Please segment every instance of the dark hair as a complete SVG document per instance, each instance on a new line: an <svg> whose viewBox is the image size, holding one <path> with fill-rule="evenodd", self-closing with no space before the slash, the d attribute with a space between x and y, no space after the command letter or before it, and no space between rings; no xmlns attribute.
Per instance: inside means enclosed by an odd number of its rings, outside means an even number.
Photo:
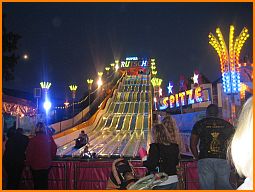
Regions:
<svg viewBox="0 0 255 192"><path fill-rule="evenodd" d="M214 104L211 104L207 107L206 112L206 116L209 117L217 117L219 112L218 110L218 106Z"/></svg>
<svg viewBox="0 0 255 192"><path fill-rule="evenodd" d="M16 132L20 134L23 134L23 128L17 128Z"/></svg>
<svg viewBox="0 0 255 192"><path fill-rule="evenodd" d="M81 133L85 133L84 129L83 131L82 129Z"/></svg>
<svg viewBox="0 0 255 192"><path fill-rule="evenodd" d="M44 123L42 122L38 122L36 125L36 127L35 132L38 133L46 133L46 128Z"/></svg>
<svg viewBox="0 0 255 192"><path fill-rule="evenodd" d="M7 137L9 138L15 135L16 131L16 127L13 126L11 127L7 130Z"/></svg>

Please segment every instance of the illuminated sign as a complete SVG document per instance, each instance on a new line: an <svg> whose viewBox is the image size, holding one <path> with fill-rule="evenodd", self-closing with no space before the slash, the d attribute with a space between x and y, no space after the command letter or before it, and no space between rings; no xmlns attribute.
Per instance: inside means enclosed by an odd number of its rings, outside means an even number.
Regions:
<svg viewBox="0 0 255 192"><path fill-rule="evenodd" d="M131 60L136 61L138 60L138 57L127 57L126 60L129 61Z"/></svg>
<svg viewBox="0 0 255 192"><path fill-rule="evenodd" d="M169 107L171 108L183 106L206 101L210 100L208 94L206 98L204 96L204 91L208 92L208 90L203 90L202 89L201 87L197 87L194 89L192 89L177 93L178 94L173 94L168 97L161 98L159 102L159 109L162 110L163 110ZM203 92L202 94L202 90Z"/></svg>
<svg viewBox="0 0 255 192"><path fill-rule="evenodd" d="M149 63L147 59L144 59L140 60L136 57L127 57L125 61L121 61L121 66L119 67L123 68L136 67L148 67L149 65Z"/></svg>

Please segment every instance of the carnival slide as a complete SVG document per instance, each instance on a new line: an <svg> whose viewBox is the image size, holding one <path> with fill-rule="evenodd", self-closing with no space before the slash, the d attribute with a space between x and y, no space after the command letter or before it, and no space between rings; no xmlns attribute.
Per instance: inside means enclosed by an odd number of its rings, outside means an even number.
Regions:
<svg viewBox="0 0 255 192"><path fill-rule="evenodd" d="M84 129L89 137L89 150L91 153L95 153L99 156L104 157L118 156L135 157L139 154L136 153L141 146L147 148L148 140L150 139L151 117L151 101L150 80L148 75L141 75L137 76L125 76L122 81L106 111L101 117L96 126L89 129ZM74 148L75 142L73 137L72 141L58 148L57 155L62 156L80 157L84 151L84 147L77 149Z"/></svg>

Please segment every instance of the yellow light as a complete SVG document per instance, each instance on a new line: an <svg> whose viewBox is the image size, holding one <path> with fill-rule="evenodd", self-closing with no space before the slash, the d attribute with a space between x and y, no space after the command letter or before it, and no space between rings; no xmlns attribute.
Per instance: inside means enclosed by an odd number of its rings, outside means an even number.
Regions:
<svg viewBox="0 0 255 192"><path fill-rule="evenodd" d="M115 71L118 71L119 67L119 65L117 63L115 66Z"/></svg>
<svg viewBox="0 0 255 192"><path fill-rule="evenodd" d="M160 86L162 82L162 79L156 78L155 77L151 79L151 82L154 88L155 87Z"/></svg>
<svg viewBox="0 0 255 192"><path fill-rule="evenodd" d="M71 91L76 91L78 87L77 85L70 85L69 87Z"/></svg>
<svg viewBox="0 0 255 192"><path fill-rule="evenodd" d="M93 82L93 79L87 79L87 83L90 84L94 83Z"/></svg>
<svg viewBox="0 0 255 192"><path fill-rule="evenodd" d="M103 73L104 72L98 72L98 76L101 77L102 77Z"/></svg>
<svg viewBox="0 0 255 192"><path fill-rule="evenodd" d="M157 71L152 71L153 76L154 75L157 75Z"/></svg>
<svg viewBox="0 0 255 192"><path fill-rule="evenodd" d="M97 82L98 88L100 88L101 87L103 83L101 78L99 77L98 81Z"/></svg>
<svg viewBox="0 0 255 192"><path fill-rule="evenodd" d="M40 82L40 85L42 89L49 89L51 85L51 83L49 82Z"/></svg>
<svg viewBox="0 0 255 192"><path fill-rule="evenodd" d="M110 70L110 67L105 67L105 70L108 71Z"/></svg>

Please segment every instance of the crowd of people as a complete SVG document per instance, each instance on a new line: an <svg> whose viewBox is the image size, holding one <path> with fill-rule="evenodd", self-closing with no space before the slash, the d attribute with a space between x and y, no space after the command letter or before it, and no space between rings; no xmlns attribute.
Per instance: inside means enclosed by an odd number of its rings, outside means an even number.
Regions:
<svg viewBox="0 0 255 192"><path fill-rule="evenodd" d="M245 182L237 189L253 189L253 116L253 107L252 96L244 105L238 120L237 128L235 129L233 125L219 117L218 105L210 104L206 110L206 117L200 120L194 124L191 134L190 143L190 147L195 161L197 161L198 173L200 189L213 190L218 190L235 189L230 182L230 177L231 169L236 169L238 174L242 177L245 177ZM148 155L141 150L139 150L143 165L148 168L148 173L155 173L164 172L168 174L168 179L152 189L178 189L178 179L176 171L176 167L179 161L179 145L176 132L176 125L171 116L168 116L163 119L161 123L153 126L152 133L153 141L150 145Z"/></svg>
<svg viewBox="0 0 255 192"><path fill-rule="evenodd" d="M36 135L30 139L23 134L23 129L13 127L8 130L7 136L8 138L5 144L5 147L3 155L3 168L5 169L7 176L7 182L6 189L20 189L20 182L23 170L25 166L28 166L31 170L33 178L34 189L48 189L48 177L49 171L51 167L51 163L56 154L57 146L54 141L52 137L52 132L46 127L44 123L38 122L36 125L35 133Z"/></svg>
<svg viewBox="0 0 255 192"><path fill-rule="evenodd" d="M241 177L245 177L245 182L237 189L253 189L253 103L251 97L244 105L238 120L237 128L236 129L228 122L219 117L218 105L210 104L206 110L206 117L195 123L191 133L190 146L194 159L197 163L200 189L234 189L230 182L230 176L231 168L236 168L237 172ZM19 185L24 167L29 166L33 177L34 189L48 189L48 175L51 167L51 163L56 154L57 147L52 137L52 133L42 122L38 122L35 129L36 135L30 139L23 134L23 128L9 128L7 135L8 139L5 142L3 157L3 165L8 177L6 189L19 189ZM180 156L180 152L179 148L181 144L177 131L178 129L175 122L171 116L166 116L161 123L153 124L152 133L152 142L149 148L148 154L142 150L140 154L144 166L147 167L148 174L155 174L163 172L167 174L168 178L152 189L169 189L171 190L178 189L178 179L176 166L179 164ZM89 143L88 135L82 130L76 141L76 145L78 148Z"/></svg>

